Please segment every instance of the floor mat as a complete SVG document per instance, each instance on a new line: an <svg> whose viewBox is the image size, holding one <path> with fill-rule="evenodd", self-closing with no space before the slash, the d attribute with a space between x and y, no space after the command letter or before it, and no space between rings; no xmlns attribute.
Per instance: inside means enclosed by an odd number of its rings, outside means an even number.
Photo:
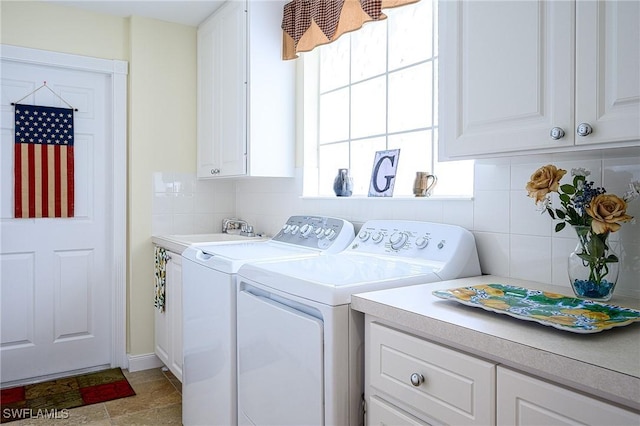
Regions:
<svg viewBox="0 0 640 426"><path fill-rule="evenodd" d="M112 400L135 395L134 391L119 367L98 372L58 379L40 383L5 389L1 390L0 402L1 406L1 422L3 423L21 419L32 418L63 419L68 417L68 409Z"/></svg>

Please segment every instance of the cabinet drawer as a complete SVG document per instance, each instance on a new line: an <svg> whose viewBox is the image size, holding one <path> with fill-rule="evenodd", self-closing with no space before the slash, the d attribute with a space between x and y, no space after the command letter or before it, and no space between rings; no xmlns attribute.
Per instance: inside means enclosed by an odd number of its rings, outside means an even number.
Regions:
<svg viewBox="0 0 640 426"><path fill-rule="evenodd" d="M429 417L448 424L495 424L495 365L373 322L370 327L370 356L368 366L371 386L414 409L424 413ZM411 377L414 373L425 379L419 383L412 383Z"/></svg>
<svg viewBox="0 0 640 426"><path fill-rule="evenodd" d="M372 396L367 410L369 418L367 424L370 426L378 425L382 426L391 425L428 426L429 426L429 423L424 422L411 415L400 410L394 406L375 396Z"/></svg>
<svg viewBox="0 0 640 426"><path fill-rule="evenodd" d="M577 424L586 425L632 425L636 426L640 424L640 415L573 391L521 373L516 372L500 366L497 370L498 392L497 402L498 410L497 426L506 425L529 425L533 424L556 425L573 425Z"/></svg>

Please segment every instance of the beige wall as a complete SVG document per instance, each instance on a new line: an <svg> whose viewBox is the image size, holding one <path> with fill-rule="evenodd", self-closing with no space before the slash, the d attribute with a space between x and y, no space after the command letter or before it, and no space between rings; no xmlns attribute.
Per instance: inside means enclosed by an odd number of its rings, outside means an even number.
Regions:
<svg viewBox="0 0 640 426"><path fill-rule="evenodd" d="M128 351L131 355L149 354L154 352L153 271L153 253L151 241L152 189L152 172L159 170L185 172L195 172L196 92L196 28L138 17L122 18L93 13L77 9L31 1L2 1L0 8L0 43L108 59L125 60L129 62L128 124L129 129L128 150L128 223L127 327Z"/></svg>

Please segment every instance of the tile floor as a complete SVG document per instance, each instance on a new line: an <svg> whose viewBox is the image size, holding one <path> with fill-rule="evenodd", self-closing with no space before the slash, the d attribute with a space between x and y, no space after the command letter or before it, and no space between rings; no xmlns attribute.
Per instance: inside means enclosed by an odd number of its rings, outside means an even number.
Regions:
<svg viewBox="0 0 640 426"><path fill-rule="evenodd" d="M130 426L139 425L181 425L182 410L181 405L181 383L168 371L164 372L161 368L130 373L125 369L123 371L137 395L107 402L90 405L68 410L68 419L26 419L8 423L8 425L15 426L35 425L39 426L46 425L58 426L77 425L99 426L122 425Z"/></svg>

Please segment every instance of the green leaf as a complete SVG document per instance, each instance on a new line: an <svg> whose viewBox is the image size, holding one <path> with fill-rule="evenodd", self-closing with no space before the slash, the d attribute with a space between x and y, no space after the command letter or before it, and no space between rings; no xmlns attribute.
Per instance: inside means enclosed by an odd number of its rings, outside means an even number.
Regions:
<svg viewBox="0 0 640 426"><path fill-rule="evenodd" d="M570 201L570 197L568 195L564 194L560 194L559 196L560 200L564 202L565 203L569 203Z"/></svg>
<svg viewBox="0 0 640 426"><path fill-rule="evenodd" d="M565 219L566 215L562 210L558 209L556 209L556 214L559 219Z"/></svg>
<svg viewBox="0 0 640 426"><path fill-rule="evenodd" d="M576 191L575 187L571 185L567 184L563 185L561 185L560 188L565 194L574 194Z"/></svg>
<svg viewBox="0 0 640 426"><path fill-rule="evenodd" d="M612 254L611 254L604 260L608 263L617 263L619 261L617 256Z"/></svg>
<svg viewBox="0 0 640 426"><path fill-rule="evenodd" d="M566 223L564 222L559 222L561 223L557 223L555 227L555 232L558 232L562 230L566 225Z"/></svg>
<svg viewBox="0 0 640 426"><path fill-rule="evenodd" d="M551 218L554 219L555 219L555 216L553 210L549 208L547 208L547 211Z"/></svg>

